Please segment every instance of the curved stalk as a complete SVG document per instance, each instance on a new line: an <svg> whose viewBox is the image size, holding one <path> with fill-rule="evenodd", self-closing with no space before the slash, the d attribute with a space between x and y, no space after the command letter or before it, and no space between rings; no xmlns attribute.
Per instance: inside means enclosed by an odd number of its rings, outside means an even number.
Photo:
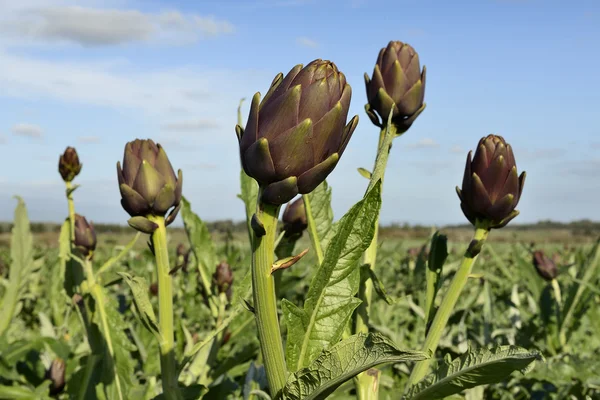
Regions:
<svg viewBox="0 0 600 400"><path fill-rule="evenodd" d="M75 212L73 196L73 187L71 181L65 183L66 187L66 191L68 204L69 215L70 227L70 239L72 243L75 238Z"/></svg>
<svg viewBox="0 0 600 400"><path fill-rule="evenodd" d="M383 181L393 140L397 134L397 129L389 119L386 128L382 129L380 133L378 145L378 150L375 162L375 166L366 192L368 193L379 180ZM358 307L356 312L355 333L369 333L369 315L372 297L373 287L373 283L368 275L361 274L361 280L359 288L359 298L363 301ZM380 372L376 369L372 369L359 374L356 378L355 383L357 394L359 400L378 399L379 378ZM375 223L375 229L373 238L370 245L366 251L363 260L364 264L368 264L372 271L375 267L378 247L379 215Z"/></svg>
<svg viewBox="0 0 600 400"><path fill-rule="evenodd" d="M157 266L159 309L159 327L161 339L160 346L160 358L163 392L163 394L167 400L181 400L182 396L179 390L177 375L177 368L175 356L173 312L173 300L172 277L169 273L170 269L167 241L167 236L164 217L149 216L148 218L159 226L151 236Z"/></svg>
<svg viewBox="0 0 600 400"><path fill-rule="evenodd" d="M267 378L272 398L276 399L285 385L287 372L278 317L274 280L271 272L271 268L274 262L274 244L280 206L260 202L261 194L259 191L256 216L262 223L266 233L262 237L253 232L252 248L253 252L252 263L252 282L254 307L260 345Z"/></svg>
<svg viewBox="0 0 600 400"><path fill-rule="evenodd" d="M316 226L312 211L310 200L308 195L302 195L308 224L308 230L311 243L317 257L318 265L321 265L324 257L323 252L316 228Z"/></svg>
<svg viewBox="0 0 600 400"><path fill-rule="evenodd" d="M458 270L454 276L449 288L433 320L423 348L423 352L430 352L433 358L443 332L460 295L464 287L467 282L473 266L480 252L479 250L474 255L471 248L476 247L480 250L486 240L489 233L488 229L477 227L475 231L473 240L466 251L461 264ZM428 371L431 358L417 362L412 372L406 387L407 389L424 378Z"/></svg>

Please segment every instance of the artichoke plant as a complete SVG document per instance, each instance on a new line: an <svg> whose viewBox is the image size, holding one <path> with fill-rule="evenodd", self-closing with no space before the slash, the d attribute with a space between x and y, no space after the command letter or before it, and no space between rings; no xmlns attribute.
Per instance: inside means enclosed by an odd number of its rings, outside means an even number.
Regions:
<svg viewBox="0 0 600 400"><path fill-rule="evenodd" d="M58 169L60 174L62 178L65 182L70 182L80 173L82 166L79 160L78 155L75 148L71 147L67 147L63 154L59 158Z"/></svg>
<svg viewBox="0 0 600 400"><path fill-rule="evenodd" d="M163 217L170 211L165 220L166 226L173 222L181 206L182 188L183 179L181 169L176 175L164 149L160 144L156 144L150 139L145 140L137 139L126 144L124 152L123 166L117 162L117 172L120 191L122 198L121 203L126 212L132 217L128 222L133 228L146 233L152 233L156 228L156 224L147 218L151 216Z"/></svg>
<svg viewBox="0 0 600 400"><path fill-rule="evenodd" d="M357 115L346 125L346 120L351 99L351 88L344 75L333 62L317 59L305 66L297 65L284 77L281 73L275 77L268 92L262 100L259 92L254 95L246 128L236 126L243 169L260 184L262 192L262 201L276 205L284 204L300 193L305 194L311 192L332 172L339 160L358 122Z"/></svg>
<svg viewBox="0 0 600 400"><path fill-rule="evenodd" d="M287 237L296 236L300 236L308 226L308 224L304 202L303 198L301 197L297 200L288 204L282 216L284 236Z"/></svg>
<svg viewBox="0 0 600 400"><path fill-rule="evenodd" d="M96 247L97 242L96 235L94 227L92 223L87 221L85 217L75 213L74 234L74 243L75 247L79 249L85 256L90 256L94 251Z"/></svg>
<svg viewBox="0 0 600 400"><path fill-rule="evenodd" d="M50 381L49 392L51 396L56 396L61 393L64 389L66 383L65 380L65 375L66 365L65 361L59 358L53 359L49 368L46 372L45 378Z"/></svg>
<svg viewBox="0 0 600 400"><path fill-rule="evenodd" d="M232 291L232 286L234 279L232 270L230 265L225 262L220 262L217 266L212 278L213 284L217 289L219 293L226 293L227 298L231 301Z"/></svg>
<svg viewBox="0 0 600 400"><path fill-rule="evenodd" d="M542 251L538 250L533 253L533 264L536 270L540 276L544 279L549 282L555 279L558 275L558 270L555 262Z"/></svg>
<svg viewBox="0 0 600 400"><path fill-rule="evenodd" d="M456 188L461 204L462 211L469 221L475 226L480 225L488 229L499 228L503 227L520 213L515 209L521 197L526 175L525 171L518 176L516 162L511 147L502 136L491 134L481 139L472 160L472 151L468 154L463 178L462 189Z"/></svg>
<svg viewBox="0 0 600 400"><path fill-rule="evenodd" d="M390 41L386 48L381 48L371 79L365 72L365 80L368 102L365 108L369 117L374 124L381 128L385 127L386 123L392 111L392 123L396 126L398 134L407 131L425 107L424 98L425 90L426 68L420 69L419 54L408 44L398 41Z"/></svg>

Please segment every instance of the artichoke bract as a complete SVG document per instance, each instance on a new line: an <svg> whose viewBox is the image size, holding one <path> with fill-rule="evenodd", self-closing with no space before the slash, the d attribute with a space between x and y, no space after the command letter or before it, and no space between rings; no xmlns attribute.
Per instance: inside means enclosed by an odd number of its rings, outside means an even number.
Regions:
<svg viewBox="0 0 600 400"><path fill-rule="evenodd" d="M392 122L397 128L398 134L407 131L425 107L424 99L426 75L426 68L420 69L419 55L411 45L398 41L390 41L386 48L381 49L371 78L365 73L365 80L368 102L365 108L370 119L376 126L383 128L386 124L389 116L392 111Z"/></svg>
<svg viewBox="0 0 600 400"><path fill-rule="evenodd" d="M65 182L70 182L80 173L82 166L79 160L78 155L75 148L71 147L67 147L63 154L59 158L58 169L60 174L62 178Z"/></svg>
<svg viewBox="0 0 600 400"><path fill-rule="evenodd" d="M149 139L145 140L137 139L126 144L124 152L123 167L118 161L117 168L119 186L122 199L121 203L126 212L132 217L128 222L134 228L146 233L152 233L158 226L147 218L151 216L164 217L170 209L164 223L168 225L173 222L181 206L182 188L183 179L181 169L176 176L172 166L162 146Z"/></svg>
<svg viewBox="0 0 600 400"><path fill-rule="evenodd" d="M461 201L461 207L464 214L473 225L490 229L503 227L520 213L515 209L521 197L526 174L525 172L518 175L516 163L511 147L502 136L492 134L485 137L480 140L473 159L471 159L472 152L468 153L462 185L462 190L457 187L457 193Z"/></svg>
<svg viewBox="0 0 600 400"><path fill-rule="evenodd" d="M75 213L74 234L74 245L86 256L91 255L94 251L96 247L97 242L96 235L94 227L92 223L87 221L85 217Z"/></svg>
<svg viewBox="0 0 600 400"><path fill-rule="evenodd" d="M541 277L547 281L551 281L555 279L558 275L558 270L555 262L542 251L538 250L533 253L533 264L536 270Z"/></svg>
<svg viewBox="0 0 600 400"><path fill-rule="evenodd" d="M305 66L297 65L284 77L280 72L274 79L268 92L262 101L260 93L254 95L246 128L236 126L240 149L241 161L244 171L261 185L262 201L279 206L289 201L298 194L306 194L315 189L334 169L346 147L358 122L358 116L353 117L350 122L346 124L351 98L351 88L344 75L333 62L317 59Z"/></svg>
<svg viewBox="0 0 600 400"><path fill-rule="evenodd" d="M308 226L308 224L304 202L303 198L301 197L297 200L288 204L282 216L284 236L287 237L296 236L300 236Z"/></svg>

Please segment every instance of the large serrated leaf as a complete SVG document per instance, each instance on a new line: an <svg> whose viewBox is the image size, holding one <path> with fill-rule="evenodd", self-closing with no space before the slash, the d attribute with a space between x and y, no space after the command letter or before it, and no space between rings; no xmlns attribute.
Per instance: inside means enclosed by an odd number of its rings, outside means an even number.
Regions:
<svg viewBox="0 0 600 400"><path fill-rule="evenodd" d="M0 336L7 330L14 315L26 284L34 265L33 258L33 237L30 230L30 225L25 204L22 198L17 197L18 203L14 215L14 225L12 229L11 242L11 263L9 273L9 280L7 289L0 303Z"/></svg>
<svg viewBox="0 0 600 400"><path fill-rule="evenodd" d="M353 335L325 351L307 367L289 376L287 383L283 390L285 400L315 400L324 399L343 383L358 374L368 369L384 363L394 363L404 361L418 361L426 359L427 355L422 352L414 351L406 351L398 349L392 341L377 333Z"/></svg>
<svg viewBox="0 0 600 400"><path fill-rule="evenodd" d="M533 366L533 362L537 360L543 360L541 353L514 346L499 346L476 349L469 349L467 353L453 360L447 355L443 364L435 371L416 384L409 388L404 397L406 399L441 399L451 395L459 393L466 389L482 385L500 382L507 378L515 371L528 372Z"/></svg>
<svg viewBox="0 0 600 400"><path fill-rule="evenodd" d="M288 328L288 338L286 348L287 367L292 372L309 365L323 350L338 342L353 311L361 301L354 297L358 288L358 260L371 242L374 232L374 226L381 204L379 184L362 200L355 204L351 209L339 222L336 234L328 247L321 265L312 281L302 310L284 301L284 318Z"/></svg>
<svg viewBox="0 0 600 400"><path fill-rule="evenodd" d="M328 242L331 238L330 234L333 224L333 211L331 206L332 190L328 185L327 181L324 181L312 192L306 195L308 197L310 204L313 218L317 235L320 241L323 252L325 252L327 248Z"/></svg>
<svg viewBox="0 0 600 400"><path fill-rule="evenodd" d="M130 288L132 292L134 302L140 321L145 328L156 336L160 335L157 319L148 294L149 290L146 280L142 277L134 277L127 273L118 273L118 275L122 276Z"/></svg>
<svg viewBox="0 0 600 400"><path fill-rule="evenodd" d="M182 205L181 213L185 229L193 252L198 264L198 268L204 288L209 295L211 292L211 272L217 264L217 258L214 244L210 233L207 226L200 218L200 217L191 210L191 205L184 196L181 201Z"/></svg>

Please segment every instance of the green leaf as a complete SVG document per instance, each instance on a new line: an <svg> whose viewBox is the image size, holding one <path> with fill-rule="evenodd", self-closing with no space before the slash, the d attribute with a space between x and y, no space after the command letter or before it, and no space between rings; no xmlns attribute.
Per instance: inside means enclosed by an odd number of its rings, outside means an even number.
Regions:
<svg viewBox="0 0 600 400"><path fill-rule="evenodd" d="M360 167L362 168L358 168L358 171L360 175L369 180L371 179L372 175L370 171L366 170L367 169Z"/></svg>
<svg viewBox="0 0 600 400"><path fill-rule="evenodd" d="M123 248L117 255L112 257L105 262L99 269L96 275L97 278L104 274L122 258L129 253L129 252L133 247L135 245L141 234L139 231L130 242L125 246Z"/></svg>
<svg viewBox="0 0 600 400"><path fill-rule="evenodd" d="M435 314L435 299L441 284L440 278L442 273L442 269L448 255L447 246L447 236L439 233L439 232L435 232L431 240L431 245L426 272L426 301L425 305L426 319L427 326L429 326Z"/></svg>
<svg viewBox="0 0 600 400"><path fill-rule="evenodd" d="M134 277L127 273L117 273L123 277L125 281L131 289L135 306L137 311L138 317L143 326L150 332L153 333L159 340L160 332L156 316L148 294L149 288L146 280L142 277Z"/></svg>
<svg viewBox="0 0 600 400"><path fill-rule="evenodd" d="M214 244L210 233L206 225L197 214L193 213L191 206L185 197L182 197L182 205L181 212L184 225L191 247L198 264L198 270L200 274L205 291L209 296L212 294L211 285L211 276L213 271L217 264L217 258Z"/></svg>
<svg viewBox="0 0 600 400"><path fill-rule="evenodd" d="M537 351L531 351L515 346L498 346L476 349L469 349L467 353L453 360L447 355L443 364L435 371L416 384L409 388L404 398L411 399L441 399L451 395L459 393L466 389L472 388L481 385L497 383L506 379L515 371L520 371L524 374L532 369L534 360L543 360L542 354Z"/></svg>
<svg viewBox="0 0 600 400"><path fill-rule="evenodd" d="M237 196L244 202L245 208L246 218L248 234L251 241L251 239L253 232L251 225L251 221L252 217L256 211L257 198L259 189L258 184L254 179L247 175L243 169L241 169L240 174L240 179L241 193Z"/></svg>
<svg viewBox="0 0 600 400"><path fill-rule="evenodd" d="M318 237L320 241L323 252L325 253L327 249L328 243L331 238L333 222L333 211L331 205L332 191L326 180L317 187L317 188L307 195L310 202L312 212Z"/></svg>
<svg viewBox="0 0 600 400"><path fill-rule="evenodd" d="M0 385L0 399L21 400L35 400L39 398L34 391L28 388L20 386L10 386Z"/></svg>
<svg viewBox="0 0 600 400"><path fill-rule="evenodd" d="M369 265L367 264L361 266L361 273L366 275L372 280L373 286L376 292L388 305L393 305L396 301L396 299L392 298L387 292L383 284L373 269L371 269Z"/></svg>
<svg viewBox="0 0 600 400"><path fill-rule="evenodd" d="M405 351L398 349L392 341L377 333L363 334L361 333L350 337L338 343L328 350L324 350L317 359L308 366L289 376L287 383L283 390L284 398L288 400L315 400L327 398L337 387L358 374L371 368L384 363L395 363L405 361L420 361L428 358L425 353L416 351Z"/></svg>
<svg viewBox="0 0 600 400"><path fill-rule="evenodd" d="M310 364L323 350L338 342L351 315L360 302L355 296L358 286L359 272L357 268L359 259L370 243L374 234L375 223L381 205L380 188L379 183L340 220L336 234L326 251L323 261L311 283L303 309L298 308L288 301L282 301L284 318L288 328L288 338L286 348L286 357L290 371L295 371Z"/></svg>
<svg viewBox="0 0 600 400"><path fill-rule="evenodd" d="M25 204L22 198L17 197L18 203L14 215L14 225L12 229L11 242L11 263L9 271L9 280L7 289L0 303L0 337L7 330L14 315L23 294L26 285L34 266L33 257L33 237L30 230L30 225Z"/></svg>

